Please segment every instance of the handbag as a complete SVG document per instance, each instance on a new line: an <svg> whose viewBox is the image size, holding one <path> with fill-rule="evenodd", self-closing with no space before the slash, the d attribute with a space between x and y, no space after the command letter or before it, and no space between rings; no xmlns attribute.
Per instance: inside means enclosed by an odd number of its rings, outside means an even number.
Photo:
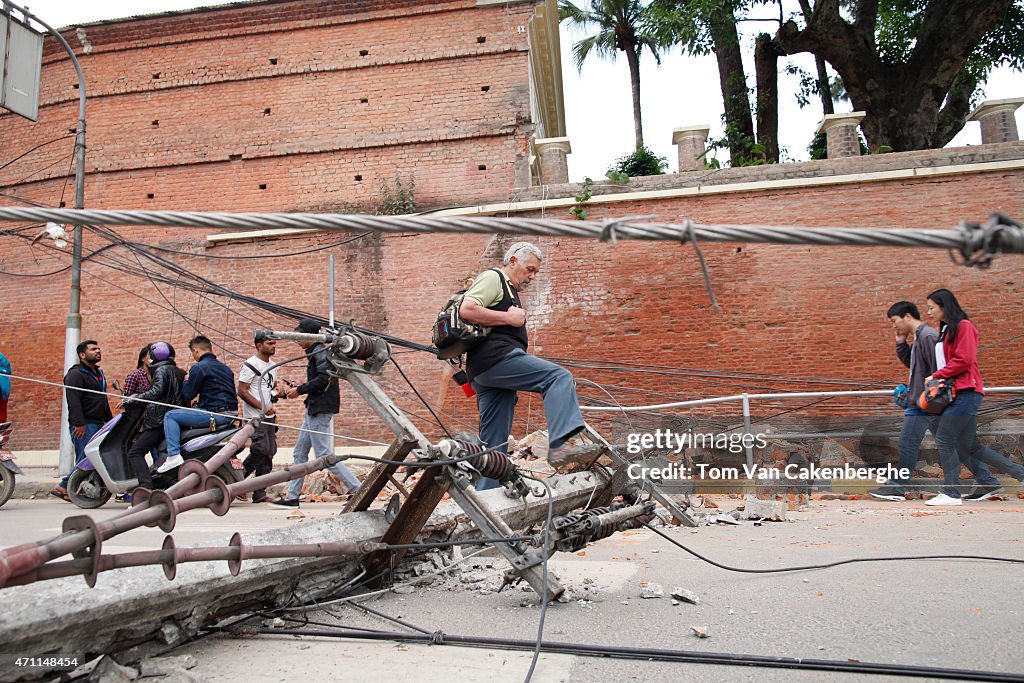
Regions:
<svg viewBox="0 0 1024 683"><path fill-rule="evenodd" d="M918 406L926 413L930 415L939 415L952 403L956 396L956 391L953 379L941 379L933 378L925 383L925 387L918 400Z"/></svg>

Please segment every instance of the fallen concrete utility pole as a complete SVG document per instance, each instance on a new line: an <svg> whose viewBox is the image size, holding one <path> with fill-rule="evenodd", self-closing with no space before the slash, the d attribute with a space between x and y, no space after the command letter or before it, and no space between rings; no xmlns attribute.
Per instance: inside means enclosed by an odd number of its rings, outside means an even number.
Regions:
<svg viewBox="0 0 1024 683"><path fill-rule="evenodd" d="M432 460L446 464L426 470L398 510L392 524L380 540L390 545L404 545L415 538L445 493L458 503L487 538L514 537L514 530L484 502L473 484L481 477L496 479L504 486L505 495L521 500L524 505L529 498L545 496L542 488L532 489L504 453L458 439L449 439L436 446L420 432L372 378L390 358L390 348L383 339L353 330L342 334L329 329L320 334L254 329L254 335L260 334L273 338L327 344L327 357L340 377L344 378L396 436L384 462L376 467L361 485L359 494L345 510L364 510L393 478L394 472L415 451L422 467ZM495 550L509 561L515 573L549 601L557 599L564 590L557 580L544 576L538 563L524 559L532 550L520 541L493 543ZM597 454L589 464L604 485L595 497L597 506L605 506L626 487L626 481L621 475L627 464L598 433L588 427L588 434L617 465L619 477L596 464ZM370 584L383 585L390 579L390 569L402 555L391 551L377 551L370 555L365 565ZM696 522L659 490L657 500L667 507L679 523L695 526ZM366 361L361 367L354 361ZM646 488L658 489L652 483Z"/></svg>
<svg viewBox="0 0 1024 683"><path fill-rule="evenodd" d="M160 565L122 569L113 574L100 574L95 588L85 590L81 577L76 576L3 589L4 615L0 625L0 648L5 652L33 653L35 657L110 654L124 665L172 649L202 628L232 614L284 605L295 595L302 601L325 598L361 573L360 563L366 556L337 556L320 558L246 560L237 576L232 575L227 561L179 564L175 581L168 581ZM360 544L379 541L389 527L382 510L354 513L247 536L244 543L255 545L314 543L330 538L335 543ZM546 497L525 501L507 498L500 490L477 493L493 514L511 528L523 528L545 521L548 503ZM418 541L438 540L433 534L454 540L468 540L481 537L481 532L454 502L443 502L429 517ZM586 505L603 482L590 472L554 477L548 480L553 490L553 514L564 514ZM13 662L4 660L0 668L0 680L15 681L46 677L47 671L9 668Z"/></svg>

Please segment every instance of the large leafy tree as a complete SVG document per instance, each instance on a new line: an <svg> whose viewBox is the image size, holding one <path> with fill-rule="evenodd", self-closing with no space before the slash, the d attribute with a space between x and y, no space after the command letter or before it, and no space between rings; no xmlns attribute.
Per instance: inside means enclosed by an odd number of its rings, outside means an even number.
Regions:
<svg viewBox="0 0 1024 683"><path fill-rule="evenodd" d="M962 128L986 76L995 65L1007 65L1017 69L1024 67L1024 0L817 0L800 26L794 19L783 25L774 40L785 54L808 52L827 61L839 74L854 108L866 112L862 127L872 150L884 146L899 151L942 147Z"/></svg>
<svg viewBox="0 0 1024 683"><path fill-rule="evenodd" d="M640 55L646 48L660 65L660 44L650 25L647 5L639 0L592 0L587 7L580 7L567 0L559 0L559 18L584 29L596 28L598 32L574 43L572 48L575 65L580 72L587 57L592 54L614 61L619 51L624 52L631 79L636 149L643 148L642 119L640 101Z"/></svg>

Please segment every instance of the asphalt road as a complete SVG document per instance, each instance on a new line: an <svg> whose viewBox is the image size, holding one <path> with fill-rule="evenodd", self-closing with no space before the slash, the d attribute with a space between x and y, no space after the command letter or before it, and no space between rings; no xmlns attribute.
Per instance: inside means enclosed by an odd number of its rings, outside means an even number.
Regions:
<svg viewBox="0 0 1024 683"><path fill-rule="evenodd" d="M546 612L545 639L706 652L923 665L1019 673L1024 681L1024 564L947 560L858 563L829 569L775 574L749 574L724 571L686 553L644 529L623 533L591 545L582 554L558 555L551 568L575 591L587 588L592 599L552 605ZM828 562L857 557L938 554L980 554L1024 559L1024 499L940 509L927 508L920 502L814 501L809 512L790 513L794 522L668 529L670 537L719 562L746 568L767 568ZM178 647L172 654L192 653L200 663L188 673L203 681L230 681L253 677L266 681L321 680L381 681L398 679L522 681L530 662L529 652L269 635L217 635ZM495 559L493 568L467 566L462 575L406 594L387 593L364 604L430 632L535 639L540 613L535 594L518 588L494 594L504 563ZM879 676L696 664L674 664L543 654L533 680L542 681L806 681L880 680ZM174 532L178 545L226 541L230 533L296 524L287 511L241 503L220 519L203 510L182 515ZM0 546L12 545L58 533L63 515L83 512L59 501L14 500L0 510ZM341 603L307 613L309 620L341 626L402 632L405 628ZM157 547L164 534L145 528L114 539L104 547L122 550ZM678 586L698 593L701 604L672 604L669 593ZM661 583L665 598L640 599L641 581ZM337 514L339 504L305 504L307 516ZM120 507L110 504L94 514L98 519L117 512ZM711 637L698 639L690 627L705 628ZM720 498L723 509L736 502Z"/></svg>

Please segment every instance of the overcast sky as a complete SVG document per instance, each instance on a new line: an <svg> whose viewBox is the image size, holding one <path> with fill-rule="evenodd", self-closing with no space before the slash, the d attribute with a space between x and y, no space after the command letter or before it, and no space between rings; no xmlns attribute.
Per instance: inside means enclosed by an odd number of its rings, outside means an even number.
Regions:
<svg viewBox="0 0 1024 683"><path fill-rule="evenodd" d="M592 55L579 74L574 67L570 53L571 43L586 35L562 28L562 59L568 135L574 152L569 157L570 180L582 180L585 175L600 179L613 160L631 150L633 142L632 109L628 71L623 57L610 64ZM641 58L641 97L645 142L659 155L669 159L669 173L677 170L676 149L671 143L672 128L700 124L711 125L711 137L722 136L722 101L714 57L686 58L677 50L664 55L660 69L648 53ZM225 3L188 0L29 0L29 10L54 27ZM793 94L797 88L797 77L780 74L780 139L785 160L807 160L807 147L821 118L820 103L814 101L806 108L797 107ZM995 99L1024 96L1024 80L1019 72L1002 69L993 73L986 87L986 98ZM753 83L753 35L757 32L775 30L771 23L750 23L741 25L747 81ZM979 123L971 122L949 145L981 144ZM815 70L810 55L799 55L793 62L809 71ZM1024 132L1024 107L1017 112L1018 129ZM769 16L769 8L752 11L752 16ZM850 111L849 103L837 103L836 111Z"/></svg>

